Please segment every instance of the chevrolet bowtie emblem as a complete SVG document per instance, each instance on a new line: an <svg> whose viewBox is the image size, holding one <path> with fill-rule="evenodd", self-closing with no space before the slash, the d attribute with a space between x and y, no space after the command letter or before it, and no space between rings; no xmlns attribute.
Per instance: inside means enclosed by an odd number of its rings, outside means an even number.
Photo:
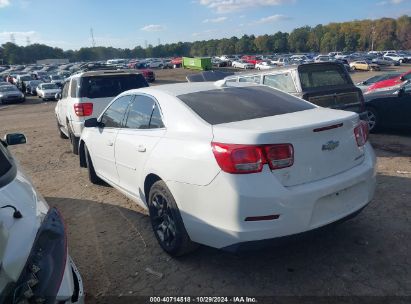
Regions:
<svg viewBox="0 0 411 304"><path fill-rule="evenodd" d="M339 146L339 141L330 141L326 143L327 144L322 145L322 150L325 151L331 151L335 149Z"/></svg>

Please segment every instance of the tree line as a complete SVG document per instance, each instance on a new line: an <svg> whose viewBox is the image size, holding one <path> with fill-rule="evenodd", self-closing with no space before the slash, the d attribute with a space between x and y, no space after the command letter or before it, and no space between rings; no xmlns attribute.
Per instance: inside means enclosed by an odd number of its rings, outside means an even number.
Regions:
<svg viewBox="0 0 411 304"><path fill-rule="evenodd" d="M383 18L376 20L359 20L341 23L332 23L325 25L320 24L314 27L305 26L294 29L291 33L279 32L271 35L267 34L259 36L249 35L244 35L240 38L236 37L190 42L181 42L154 46L150 45L146 48L138 46L132 49L124 49L109 47L84 47L77 50L64 50L41 44L33 44L26 46L19 46L10 42L3 44L0 48L0 57L4 64L10 64L33 63L37 60L45 59L64 58L68 59L72 62L85 61L106 60L112 58L141 58L187 56L210 56L228 54L283 53L296 52L294 53L344 51L361 51L399 49L406 50L411 49L411 17L405 15L397 19L389 18Z"/></svg>

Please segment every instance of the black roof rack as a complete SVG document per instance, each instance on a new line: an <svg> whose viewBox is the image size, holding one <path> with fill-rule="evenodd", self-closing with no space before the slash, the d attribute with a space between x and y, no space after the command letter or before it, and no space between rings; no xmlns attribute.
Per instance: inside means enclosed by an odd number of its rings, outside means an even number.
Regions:
<svg viewBox="0 0 411 304"><path fill-rule="evenodd" d="M117 69L119 68L114 65L105 64L99 63L87 63L80 65L78 73L79 72L97 71L102 70L119 70Z"/></svg>

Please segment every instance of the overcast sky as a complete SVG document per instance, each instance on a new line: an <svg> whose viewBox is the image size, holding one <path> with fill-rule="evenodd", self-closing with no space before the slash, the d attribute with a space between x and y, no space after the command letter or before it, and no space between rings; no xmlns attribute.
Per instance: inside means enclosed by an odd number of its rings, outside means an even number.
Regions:
<svg viewBox="0 0 411 304"><path fill-rule="evenodd" d="M17 45L25 45L29 43L42 43L67 49L75 49L92 45L90 31L92 27L96 45L129 48L139 45L165 43L181 41L190 41L237 36L245 34L271 34L277 31L290 31L296 27L307 25L326 24L332 22L350 21L356 19L373 19L383 17L398 17L404 14L411 15L411 0L241 0L119 0L115 1L93 0L0 0L0 44L10 41L12 32Z"/></svg>

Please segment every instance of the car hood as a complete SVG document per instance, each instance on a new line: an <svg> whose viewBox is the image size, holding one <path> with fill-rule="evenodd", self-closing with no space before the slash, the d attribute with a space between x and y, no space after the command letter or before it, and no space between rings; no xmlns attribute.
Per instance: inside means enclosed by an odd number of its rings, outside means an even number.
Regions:
<svg viewBox="0 0 411 304"><path fill-rule="evenodd" d="M41 90L45 93L59 93L62 91L59 89L53 89L43 90L45 89Z"/></svg>
<svg viewBox="0 0 411 304"><path fill-rule="evenodd" d="M10 91L8 92L4 92L0 93L0 95L6 96L10 96L21 95L22 93L18 91Z"/></svg>
<svg viewBox="0 0 411 304"><path fill-rule="evenodd" d="M401 83L400 77L396 77L396 78L385 80L377 82L369 87L368 90L369 91L371 91L375 89L389 87L397 85Z"/></svg>
<svg viewBox="0 0 411 304"><path fill-rule="evenodd" d="M21 213L23 217L19 219L13 218L13 209L9 208L0 209L0 263L1 267L0 276L0 293L8 283L17 281L25 265L33 245L38 230L42 221L47 213L49 207L42 196L35 190L29 178L18 169L17 174L13 181L0 188L0 206L11 205L17 208Z"/></svg>

